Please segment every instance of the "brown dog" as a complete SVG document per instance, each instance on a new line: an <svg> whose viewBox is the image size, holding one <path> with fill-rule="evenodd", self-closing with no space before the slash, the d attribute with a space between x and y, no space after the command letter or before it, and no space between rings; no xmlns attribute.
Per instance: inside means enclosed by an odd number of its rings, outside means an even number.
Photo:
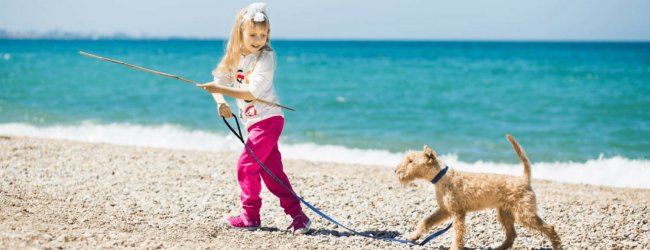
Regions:
<svg viewBox="0 0 650 250"><path fill-rule="evenodd" d="M524 176L520 177L505 175L463 172L450 169L435 183L436 191L436 198L439 208L435 213L419 223L418 227L409 240L414 241L434 226L452 217L454 226L455 236L452 249L457 250L462 248L464 244L465 222L466 213L489 208L496 208L498 213L498 219L505 230L506 239L497 249L509 249L513 244L516 234L514 225L515 221L524 226L540 231L550 239L554 249L562 249L561 241L553 226L547 224L537 215L536 198L531 186L531 176L530 163L522 148L512 136L507 135L507 139L510 141L524 166ZM416 179L432 181L447 165L436 157L436 153L425 145L422 152L412 152L408 154L404 162L397 166L396 173L401 183L406 184Z"/></svg>

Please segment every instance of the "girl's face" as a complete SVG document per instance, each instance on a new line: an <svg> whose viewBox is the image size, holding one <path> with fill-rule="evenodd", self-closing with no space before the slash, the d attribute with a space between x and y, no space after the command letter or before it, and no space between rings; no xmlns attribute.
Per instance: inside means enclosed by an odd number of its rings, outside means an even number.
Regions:
<svg viewBox="0 0 650 250"><path fill-rule="evenodd" d="M242 52L245 54L249 54L257 52L266 44L267 40L267 30L260 28L249 27L244 30L243 35L243 41Z"/></svg>

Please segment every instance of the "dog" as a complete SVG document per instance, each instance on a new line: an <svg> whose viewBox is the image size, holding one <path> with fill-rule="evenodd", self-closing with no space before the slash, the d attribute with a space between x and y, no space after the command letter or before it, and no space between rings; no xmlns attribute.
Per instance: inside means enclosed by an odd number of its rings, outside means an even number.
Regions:
<svg viewBox="0 0 650 250"><path fill-rule="evenodd" d="M488 208L496 208L498 215L498 220L505 230L506 239L497 249L507 249L512 246L516 237L516 233L514 225L515 221L526 227L540 231L550 239L553 248L557 250L562 249L561 240L553 226L545 223L537 214L536 197L531 185L531 172L530 163L523 149L512 136L506 135L524 166L524 172L523 177L504 175L462 172L447 168L446 164L437 157L435 152L425 145L423 151L416 151L408 153L403 163L399 164L395 172L401 184L407 184L417 179L434 180L436 198L439 208L436 212L420 222L414 232L408 239L415 242L422 234L451 217L453 221L455 235L453 244L451 249L458 250L463 248L466 228L465 219L467 213Z"/></svg>

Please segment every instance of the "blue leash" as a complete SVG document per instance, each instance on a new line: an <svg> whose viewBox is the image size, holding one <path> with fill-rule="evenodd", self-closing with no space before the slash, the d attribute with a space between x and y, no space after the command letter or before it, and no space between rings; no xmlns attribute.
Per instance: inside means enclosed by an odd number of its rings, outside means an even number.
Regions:
<svg viewBox="0 0 650 250"><path fill-rule="evenodd" d="M304 200L289 188L264 166L244 141L243 137L238 120L235 116L233 116L235 119L239 133L235 132L235 131L227 121L225 117L222 117L224 122L228 127L235 135L244 145L247 150L255 159L262 168L266 172L277 182L287 190L289 191L304 204L316 213L329 221L334 223L339 226L344 228L358 235L376 239L386 240L403 243L404 244L418 245L422 246L429 242L432 239L444 233L449 229L450 229L453 223L446 228L431 235L424 240L420 243L412 242L411 241L380 237L369 234L358 232L345 226L334 220L320 211Z"/></svg>

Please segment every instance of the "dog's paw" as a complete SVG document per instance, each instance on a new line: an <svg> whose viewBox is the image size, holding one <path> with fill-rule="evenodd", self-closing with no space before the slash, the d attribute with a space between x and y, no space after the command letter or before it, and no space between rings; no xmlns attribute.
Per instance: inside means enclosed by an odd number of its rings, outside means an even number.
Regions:
<svg viewBox="0 0 650 250"><path fill-rule="evenodd" d="M413 242L417 241L420 237L420 235L413 234L413 235L407 238L408 241L412 241Z"/></svg>

